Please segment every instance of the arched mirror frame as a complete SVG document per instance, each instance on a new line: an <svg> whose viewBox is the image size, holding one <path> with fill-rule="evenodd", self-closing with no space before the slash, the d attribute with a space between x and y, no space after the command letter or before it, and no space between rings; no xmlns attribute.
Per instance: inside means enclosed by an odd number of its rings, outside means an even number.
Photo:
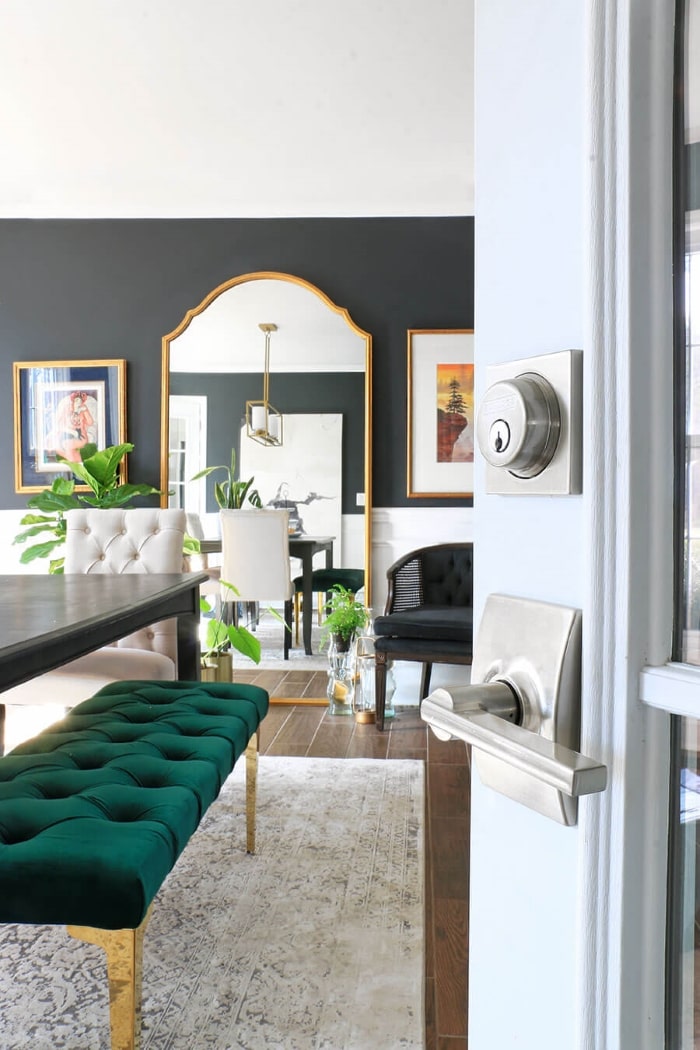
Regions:
<svg viewBox="0 0 700 1050"><path fill-rule="evenodd" d="M161 446L161 506L167 507L169 442L170 352L171 343L188 328L194 318L200 314L222 294L234 287L251 281L274 280L289 282L305 288L319 298L327 307L340 316L351 329L365 341L365 393L364 472L365 492L364 518L365 604L371 607L371 566L372 422L372 336L355 323L346 308L338 306L323 291L306 280L297 276L275 271L261 271L237 276L229 279L215 288L195 307L187 312L178 326L162 338Z"/></svg>

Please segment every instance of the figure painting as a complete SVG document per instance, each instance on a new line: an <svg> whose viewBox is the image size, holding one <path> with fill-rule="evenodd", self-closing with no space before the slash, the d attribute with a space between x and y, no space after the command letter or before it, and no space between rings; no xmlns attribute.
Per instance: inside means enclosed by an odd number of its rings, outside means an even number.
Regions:
<svg viewBox="0 0 700 1050"><path fill-rule="evenodd" d="M80 462L80 449L90 443L104 447L104 426L105 406L104 383L97 382L80 390L64 383L52 384L39 384L38 395L41 439L39 449L39 456L42 470L62 469L58 456L73 462Z"/></svg>
<svg viewBox="0 0 700 1050"><path fill-rule="evenodd" d="M15 490L19 492L37 492L50 485L59 473L71 477L67 463L80 463L82 449L94 445L100 450L126 441L126 362L122 359L99 360L13 362Z"/></svg>

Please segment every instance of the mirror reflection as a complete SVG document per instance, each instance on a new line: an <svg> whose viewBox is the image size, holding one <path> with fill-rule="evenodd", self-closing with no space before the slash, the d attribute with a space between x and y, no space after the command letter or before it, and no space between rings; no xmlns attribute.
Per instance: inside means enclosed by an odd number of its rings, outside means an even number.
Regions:
<svg viewBox="0 0 700 1050"><path fill-rule="evenodd" d="M190 479L205 467L228 464L235 450L237 478L252 479L263 506L288 509L290 517L290 552L300 558L292 572L302 572L302 560L311 539L324 539L325 546L314 553L312 570L329 566L365 571L365 602L370 605L369 450L371 446L370 391L371 337L356 326L345 309L334 304L321 290L293 275L269 272L235 277L213 290L163 341L162 490L169 493L168 505L182 507L200 523L206 539L221 536L214 482L227 480L224 470L194 482Z"/></svg>

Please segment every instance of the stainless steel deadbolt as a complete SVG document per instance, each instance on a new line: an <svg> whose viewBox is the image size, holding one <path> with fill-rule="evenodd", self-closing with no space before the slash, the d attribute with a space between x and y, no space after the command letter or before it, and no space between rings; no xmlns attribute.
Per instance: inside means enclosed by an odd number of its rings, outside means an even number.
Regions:
<svg viewBox="0 0 700 1050"><path fill-rule="evenodd" d="M512 379L496 383L490 387L481 402L477 422L477 437L482 453L488 462L497 467L506 467L519 477L534 477L548 466L556 450L561 430L561 417L557 396L552 386L544 377L534 373L524 373Z"/></svg>
<svg viewBox="0 0 700 1050"><path fill-rule="evenodd" d="M582 352L570 350L486 368L489 386L481 400L476 421L476 439L487 465L486 478L487 493L567 494L581 492L581 392Z"/></svg>

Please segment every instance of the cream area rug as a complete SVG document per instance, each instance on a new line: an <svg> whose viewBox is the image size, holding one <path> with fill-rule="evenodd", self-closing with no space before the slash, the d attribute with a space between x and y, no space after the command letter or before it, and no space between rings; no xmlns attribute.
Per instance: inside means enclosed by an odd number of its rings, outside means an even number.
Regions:
<svg viewBox="0 0 700 1050"><path fill-rule="evenodd" d="M332 760L260 757L257 852L246 856L243 763L239 763L158 894L144 941L142 1050L394 1050L423 1048L423 763L411 760ZM0 1048L8 1050L109 1050L107 982L101 949L71 939L61 927L0 926Z"/></svg>

